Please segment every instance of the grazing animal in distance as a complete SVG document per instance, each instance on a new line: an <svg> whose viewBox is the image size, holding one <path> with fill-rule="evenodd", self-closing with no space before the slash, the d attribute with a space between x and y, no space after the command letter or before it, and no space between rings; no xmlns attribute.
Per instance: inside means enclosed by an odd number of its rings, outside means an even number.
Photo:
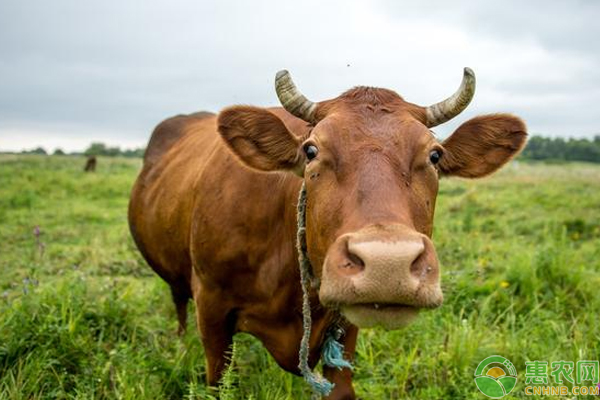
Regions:
<svg viewBox="0 0 600 400"><path fill-rule="evenodd" d="M97 160L96 156L88 156L86 162L84 169L85 172L95 172L97 164Z"/></svg>
<svg viewBox="0 0 600 400"><path fill-rule="evenodd" d="M427 107L408 102L392 90L358 86L329 101L311 102L297 88L286 70L276 75L276 91L283 107L232 106L217 114L203 113L175 116L160 123L153 132L145 154L143 167L133 188L129 208L129 226L135 242L150 266L169 284L179 319L179 333L185 330L188 299L195 301L197 323L205 350L208 385L217 385L227 363L226 353L236 332L247 332L258 338L282 368L298 375L303 331L303 293L298 256L310 262L309 313L312 318L308 340L308 365L313 369L319 360L328 331L334 326L341 327L339 340L344 346L344 358L352 361L359 328L377 326L393 329L408 325L422 309L435 308L443 302L438 261L431 237L439 177L443 176L480 177L493 173L518 153L526 141L526 126L520 118L509 114L482 115L466 121L441 143L429 129L453 118L465 109L475 93L475 74L466 67L460 87L451 97ZM324 366L324 376L336 385L327 399L355 399L350 369ZM299 214L305 220L305 247L297 247ZM297 215L298 196L301 190L305 198L305 210Z"/></svg>

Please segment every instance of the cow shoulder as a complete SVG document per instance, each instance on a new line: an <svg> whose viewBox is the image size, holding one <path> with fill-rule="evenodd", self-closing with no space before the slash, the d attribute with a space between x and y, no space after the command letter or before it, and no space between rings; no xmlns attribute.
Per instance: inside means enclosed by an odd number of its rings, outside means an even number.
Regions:
<svg viewBox="0 0 600 400"><path fill-rule="evenodd" d="M144 165L150 165L155 164L178 140L184 136L186 132L185 128L191 122L197 121L216 115L210 112L201 111L195 113L184 115L178 115L167 119L162 122L154 129L145 152L144 159Z"/></svg>

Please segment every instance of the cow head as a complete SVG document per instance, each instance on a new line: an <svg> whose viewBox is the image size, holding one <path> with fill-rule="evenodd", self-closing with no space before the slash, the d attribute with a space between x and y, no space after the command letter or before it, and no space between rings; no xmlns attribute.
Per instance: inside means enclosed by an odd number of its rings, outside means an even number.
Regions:
<svg viewBox="0 0 600 400"><path fill-rule="evenodd" d="M243 106L231 107L221 112L218 120L219 132L241 161L251 167L264 171L287 170L305 178L307 194L307 249L315 277L320 280L319 297L322 304L337 309L360 328L376 325L393 328L408 324L421 308L431 308L440 305L443 299L439 281L439 264L431 237L439 176L480 177L494 172L520 151L526 140L526 127L519 118L506 114L479 116L464 123L445 141L439 142L429 129L452 118L464 110L474 95L475 79L472 71L466 67L460 89L449 98L426 108L407 102L391 90L366 87L354 88L334 99L317 103L310 102L297 90L286 70L277 74L276 89L283 106L288 112L310 124L310 132L300 137L290 132L280 117L265 109Z"/></svg>

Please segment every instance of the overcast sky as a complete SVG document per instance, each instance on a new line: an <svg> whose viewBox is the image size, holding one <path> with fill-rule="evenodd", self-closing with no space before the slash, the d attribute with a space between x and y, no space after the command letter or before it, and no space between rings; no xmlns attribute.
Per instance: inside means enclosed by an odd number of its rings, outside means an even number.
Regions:
<svg viewBox="0 0 600 400"><path fill-rule="evenodd" d="M477 77L477 92L469 109L452 122L436 128L441 137L450 133L458 124L479 113L512 112L526 119L530 132L556 136L590 137L600 132L600 1L409 1L206 1L194 0L159 1L3 0L0 5L0 150L18 150L42 145L49 150L59 147L69 151L84 149L92 140L125 147L144 146L153 127L167 116L201 110L218 111L225 106L238 103L271 106L277 104L272 82L277 70L287 68L305 95L315 101L334 97L353 86L364 85L384 87L398 91L406 100L424 105L442 100L458 87L464 66L472 67Z"/></svg>

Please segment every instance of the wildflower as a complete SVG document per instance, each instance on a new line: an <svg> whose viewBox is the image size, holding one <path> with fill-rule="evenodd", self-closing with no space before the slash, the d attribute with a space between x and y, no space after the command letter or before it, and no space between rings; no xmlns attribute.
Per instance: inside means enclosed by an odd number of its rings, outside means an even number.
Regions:
<svg viewBox="0 0 600 400"><path fill-rule="evenodd" d="M507 281L504 280L500 282L500 287L506 289L504 288L508 288L510 285L511 284Z"/></svg>
<svg viewBox="0 0 600 400"><path fill-rule="evenodd" d="M40 237L40 236L42 232L39 226L40 225L36 225L33 231L36 240L36 244L38 248L40 255L40 257L43 257L45 248L45 243L41 242Z"/></svg>

